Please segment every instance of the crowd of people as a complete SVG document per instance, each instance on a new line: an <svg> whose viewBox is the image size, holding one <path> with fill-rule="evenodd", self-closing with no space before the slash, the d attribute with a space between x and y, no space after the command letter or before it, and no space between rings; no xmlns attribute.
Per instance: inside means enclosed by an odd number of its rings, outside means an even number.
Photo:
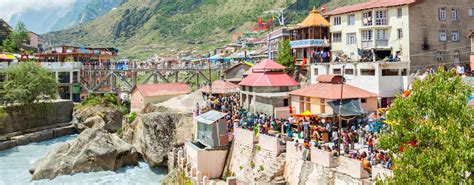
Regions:
<svg viewBox="0 0 474 185"><path fill-rule="evenodd" d="M347 157L360 160L363 164L363 168L370 172L371 166L380 165L386 168L391 169L393 165L392 161L388 154L377 149L379 133L387 130L387 127L379 121L373 119L363 118L352 119L351 121L346 121L340 131L336 119L330 118L323 119L312 116L291 116L285 119L279 119L265 113L248 111L240 106L240 99L238 93L224 96L214 95L206 96L207 110L215 110L227 113L226 117L229 132L233 132L234 124L241 128L251 130L257 137L262 134L275 136L281 138L282 145L287 141L294 141L296 145L304 150L309 150L311 146L330 152L335 156L343 155Z"/></svg>

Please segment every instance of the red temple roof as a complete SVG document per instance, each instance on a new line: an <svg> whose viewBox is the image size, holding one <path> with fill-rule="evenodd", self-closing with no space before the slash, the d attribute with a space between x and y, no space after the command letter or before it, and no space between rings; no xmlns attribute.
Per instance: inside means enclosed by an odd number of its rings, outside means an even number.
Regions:
<svg viewBox="0 0 474 185"><path fill-rule="evenodd" d="M239 85L245 86L264 87L271 87L290 86L297 86L298 84L294 79L285 73L283 72L262 72L260 73L251 73L240 82Z"/></svg>
<svg viewBox="0 0 474 185"><path fill-rule="evenodd" d="M347 13L357 11L371 9L376 8L389 7L406 5L410 4L415 3L418 1L416 0L370 0L369 2L356 4L348 6L340 7L326 13L326 15L334 15Z"/></svg>
<svg viewBox="0 0 474 185"><path fill-rule="evenodd" d="M253 67L250 69L255 70L283 70L287 68L280 64L279 64L274 61L270 59L264 59Z"/></svg>

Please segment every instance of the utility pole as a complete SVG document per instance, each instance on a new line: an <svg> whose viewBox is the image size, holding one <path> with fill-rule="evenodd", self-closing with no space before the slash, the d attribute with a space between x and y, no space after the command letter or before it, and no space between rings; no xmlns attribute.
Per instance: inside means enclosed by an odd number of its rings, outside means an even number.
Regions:
<svg viewBox="0 0 474 185"><path fill-rule="evenodd" d="M342 109L343 93L343 86L345 81L344 76L345 65L343 65L342 68L341 75L342 73L341 86L340 102L339 107L339 113L338 118L339 126L338 131L339 129L339 138L338 143L339 141L338 147L338 151L340 151L340 146L339 144L343 142L340 141L342 141L341 136L342 138Z"/></svg>

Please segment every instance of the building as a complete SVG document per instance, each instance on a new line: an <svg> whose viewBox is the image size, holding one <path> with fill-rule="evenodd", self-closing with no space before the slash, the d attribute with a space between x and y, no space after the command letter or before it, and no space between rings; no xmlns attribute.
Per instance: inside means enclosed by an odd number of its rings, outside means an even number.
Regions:
<svg viewBox="0 0 474 185"><path fill-rule="evenodd" d="M298 81L300 74L304 77L308 76L309 65L306 64L317 62L329 62L330 56L328 53L330 49L328 41L329 35L329 29L330 25L328 21L320 15L319 10L313 9L307 17L295 28L289 30L291 39L290 44L293 51L293 56L295 57L296 71L296 77ZM308 79L304 79L301 81L305 81Z"/></svg>
<svg viewBox="0 0 474 185"><path fill-rule="evenodd" d="M226 129L227 129L225 117L228 114L212 110L196 117L197 125L197 139L193 142L186 142L185 144L186 158L192 168L194 168L204 176L206 176L212 179L220 178L224 169L228 150L229 140L229 136Z"/></svg>
<svg viewBox="0 0 474 185"><path fill-rule="evenodd" d="M428 67L436 67L441 64L454 65L466 65L468 61L468 47L469 42L465 37L461 37L463 31L474 27L473 5L472 0L459 0L455 1L441 0L371 0L367 2L338 8L327 13L331 24L331 34L332 54L337 56L344 57L354 61L372 61L391 57L398 58L402 61L411 61L411 68L413 72Z"/></svg>
<svg viewBox="0 0 474 185"><path fill-rule="evenodd" d="M268 34L268 58L272 60L277 60L278 54L278 50L281 42L290 38L290 36L287 28L280 28L278 29L273 31Z"/></svg>
<svg viewBox="0 0 474 185"><path fill-rule="evenodd" d="M385 107L392 102L397 93L401 92L405 89L407 89L410 81L410 62L388 62L381 61L377 62L367 62L359 63L355 62L341 63L315 63L311 65L311 83L317 83L319 75L343 75L348 85L351 85L378 95L379 100L378 101L380 107Z"/></svg>
<svg viewBox="0 0 474 185"><path fill-rule="evenodd" d="M252 72L239 83L240 87L240 94L241 106L249 111L262 112L273 116L275 108L280 107L289 107L289 97L288 92L292 91L298 88L299 84L291 77L284 72L285 67L269 59L264 59L264 60L252 67Z"/></svg>
<svg viewBox="0 0 474 185"><path fill-rule="evenodd" d="M29 40L28 40L23 44L23 48L27 49L25 50L30 50L36 53L40 53L44 51L44 40L40 38L38 34L35 33L30 31L28 34Z"/></svg>
<svg viewBox="0 0 474 185"><path fill-rule="evenodd" d="M4 40L7 38L12 29L8 24L7 22L0 18L0 45L2 45Z"/></svg>
<svg viewBox="0 0 474 185"><path fill-rule="evenodd" d="M202 87L201 90L203 93L210 94L214 94L223 95L237 93L239 92L239 86L236 84L222 80L217 80L213 82L212 82L211 86L207 85Z"/></svg>
<svg viewBox="0 0 474 185"><path fill-rule="evenodd" d="M471 42L471 48L470 63L470 67L471 71L474 71L474 29L471 29L470 31L470 35L469 33L468 38L470 38ZM474 9L472 10L473 12L474 15Z"/></svg>
<svg viewBox="0 0 474 185"><path fill-rule="evenodd" d="M341 75L319 75L317 78L317 83L293 91L289 93L291 97L291 105L295 113L298 114L308 111L312 112L313 114L322 116L333 115L334 112L328 102L337 101L341 99L341 92L343 100L356 100L360 108L366 112L376 112L378 107L377 99L378 95L374 93L355 87L346 83L343 83L344 79Z"/></svg>
<svg viewBox="0 0 474 185"><path fill-rule="evenodd" d="M244 62L242 62L240 63L235 65L228 68L224 70L225 78L226 76L227 81L238 84L244 77L244 73L248 71L251 67L248 63Z"/></svg>
<svg viewBox="0 0 474 185"><path fill-rule="evenodd" d="M149 102L154 104L163 102L169 99L183 94L187 94L193 92L186 84L180 83L170 83L166 84L152 84L138 85L133 88L131 94L131 111L139 111L145 107Z"/></svg>

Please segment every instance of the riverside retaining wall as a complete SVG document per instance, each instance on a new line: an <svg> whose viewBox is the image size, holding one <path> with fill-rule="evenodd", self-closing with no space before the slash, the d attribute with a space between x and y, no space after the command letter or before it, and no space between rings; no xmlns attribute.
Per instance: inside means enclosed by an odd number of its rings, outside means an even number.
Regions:
<svg viewBox="0 0 474 185"><path fill-rule="evenodd" d="M1 113L0 120L0 135L16 132L20 132L25 130L62 123L66 123L72 121L72 114L74 105L72 101L68 100L59 100L52 102L37 103L30 105L17 105L6 107L2 107L6 113Z"/></svg>

